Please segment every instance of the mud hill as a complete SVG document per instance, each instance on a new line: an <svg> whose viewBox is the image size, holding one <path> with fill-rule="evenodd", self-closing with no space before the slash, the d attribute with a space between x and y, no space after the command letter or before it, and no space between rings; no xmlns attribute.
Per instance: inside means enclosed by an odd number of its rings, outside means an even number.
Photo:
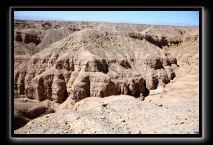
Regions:
<svg viewBox="0 0 213 145"><path fill-rule="evenodd" d="M15 127L15 133L125 133L197 133L199 121L198 119L199 77L199 31L197 27L183 27L167 26L124 24L99 23L89 22L25 21L15 21L14 61L14 82L15 112L14 116L16 124ZM121 118L121 123L116 124L116 116ZM164 117L155 115L153 118L153 114L164 114ZM159 124L155 125L154 121L159 120ZM76 119L75 116L79 116L83 119ZM166 117L169 121L165 123ZM189 109L189 114L185 112ZM185 116L180 115L184 112ZM111 109L107 108L112 105ZM119 126L124 123L123 127Z"/></svg>
<svg viewBox="0 0 213 145"><path fill-rule="evenodd" d="M18 55L21 54L27 54L32 55L41 50L47 46L61 39L66 37L68 35L77 31L79 31L85 28L91 28L97 25L95 24L97 23L77 22L70 22L50 21L32 21L28 20L28 21L19 20L15 20L14 23L14 36L15 42L14 53ZM32 47L27 47L27 46L31 46ZM28 52L25 51L28 50Z"/></svg>

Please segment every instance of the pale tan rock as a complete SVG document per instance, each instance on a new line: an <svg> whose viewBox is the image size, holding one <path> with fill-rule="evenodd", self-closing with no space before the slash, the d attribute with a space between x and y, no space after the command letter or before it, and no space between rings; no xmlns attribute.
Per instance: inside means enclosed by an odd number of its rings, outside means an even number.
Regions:
<svg viewBox="0 0 213 145"><path fill-rule="evenodd" d="M54 78L52 84L52 92L51 99L56 102L58 103L62 103L68 96L67 89L66 90L66 85L63 74L64 73L58 72L54 75Z"/></svg>
<svg viewBox="0 0 213 145"><path fill-rule="evenodd" d="M26 126L14 132L19 133L129 133L179 133L193 133L198 127L198 118L199 74L199 32L197 27L184 27L119 24L80 22L68 22L48 21L44 22L28 21L15 21L14 62L14 93L16 99L24 99L21 106L30 105L35 106L29 100L38 101L38 103L49 101L46 105L30 109L24 109L25 115L16 112L14 117L16 118L18 127L25 125ZM41 117L44 112L48 112L48 108L53 108L58 111L53 114ZM36 39L40 39L41 42L37 45ZM26 124L30 120L30 115L33 120ZM187 112L188 108L193 112ZM181 120L176 119L177 115ZM183 118L187 118L187 123ZM17 104L15 109L18 109Z"/></svg>
<svg viewBox="0 0 213 145"><path fill-rule="evenodd" d="M67 83L67 89L69 96L73 85L73 84L77 77L79 73L78 71L73 71L71 74L70 78Z"/></svg>
<svg viewBox="0 0 213 145"><path fill-rule="evenodd" d="M17 90L18 94L23 95L25 94L25 81L24 83L26 72L24 71L19 73L16 85L17 85Z"/></svg>
<svg viewBox="0 0 213 145"><path fill-rule="evenodd" d="M72 99L78 101L87 97L90 97L90 86L89 73L84 72L80 72L78 75L78 76L75 80L72 85L72 87L70 91L70 95Z"/></svg>

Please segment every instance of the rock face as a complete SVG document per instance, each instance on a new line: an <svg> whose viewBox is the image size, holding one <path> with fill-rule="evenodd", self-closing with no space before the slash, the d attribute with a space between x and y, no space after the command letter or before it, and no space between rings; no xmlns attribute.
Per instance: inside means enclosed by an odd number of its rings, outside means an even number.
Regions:
<svg viewBox="0 0 213 145"><path fill-rule="evenodd" d="M52 100L58 103L62 103L67 97L68 96L66 86L65 80L62 72L58 70L52 69L49 70L37 76L32 80L33 84L33 88L32 89L35 93L30 94L32 95L31 98L36 98L41 101L48 99L48 100Z"/></svg>
<svg viewBox="0 0 213 145"><path fill-rule="evenodd" d="M87 97L90 97L90 82L88 74L84 73L81 73L81 71L78 75L78 76L73 83L72 86L70 93L71 98L72 98L77 101L78 101Z"/></svg>
<svg viewBox="0 0 213 145"><path fill-rule="evenodd" d="M41 41L35 33L36 32L29 32L26 31L22 32L16 32L15 37L15 41L18 41L26 43L31 43L31 42L37 45L41 42Z"/></svg>
<svg viewBox="0 0 213 145"><path fill-rule="evenodd" d="M198 44L198 40L197 28L190 27L186 29L181 27L176 27L141 25L123 24L93 23L80 23L56 22L16 21L15 26L15 35L14 74L14 99L26 99L35 100L39 102L49 101L62 106L57 110L70 109L75 108L79 101L93 97L103 98L118 95L128 95L143 101L152 92L161 88L165 88L173 80L180 77L180 70L179 66L185 63L193 63L197 62L188 60L191 55L195 60L199 59L196 52L186 48L194 44ZM40 107L31 111L34 117L29 117L29 113L24 113L16 110L15 117L17 121L16 128L23 126L30 120L39 116L46 112L48 107ZM192 51L188 55L184 55L186 51Z"/></svg>
<svg viewBox="0 0 213 145"><path fill-rule="evenodd" d="M160 86L164 86L170 82L175 76L174 68L177 68L177 59L170 54L161 49L161 47L156 44L159 37L162 37L159 43L163 43L164 38L168 43L173 43L173 38L180 39L180 33L175 31L176 36L159 35L159 30L152 26L144 29L140 32L136 26L135 29L139 34L135 35L132 29L126 28L126 25L117 25L115 30L111 24L101 24L91 29L85 29L76 32L57 42L57 40L64 37L57 38L54 43L31 57L25 58L15 58L15 66L16 72L14 80L15 80L15 90L18 97L25 96L29 98L36 98L41 101L46 99L53 100L58 103L62 103L69 95L73 100L78 101L87 97L104 97L122 94L135 96L136 97L148 95L149 90L156 89ZM26 39L27 38L17 36L17 41ZM41 26L44 27L48 26L48 30L52 25L46 24ZM157 33L155 39L153 28ZM49 33L45 36L45 40L50 35ZM136 39L140 33L141 39ZM21 60L27 63L17 63ZM59 33L61 29L57 29L57 33ZM147 39L146 35L150 35ZM150 36L153 40L149 40ZM156 38L156 42L151 42L155 40ZM181 39L179 45L183 40Z"/></svg>
<svg viewBox="0 0 213 145"><path fill-rule="evenodd" d="M45 21L36 21L24 20L26 21L19 20L15 20L14 23L14 38L15 42L14 53L16 55L32 55L36 53L50 45L55 42L58 41L75 32L87 28L92 28L96 26L98 24L94 23L89 23L73 22Z"/></svg>
<svg viewBox="0 0 213 145"><path fill-rule="evenodd" d="M91 73L90 80L91 80L91 84L90 88L91 92L90 91L90 96L99 97L104 97L117 94L117 91L115 83L114 83L110 80L109 76L101 72L97 72L95 73Z"/></svg>
<svg viewBox="0 0 213 145"><path fill-rule="evenodd" d="M68 98L67 88L66 90L66 85L63 74L60 74L60 73L54 76L56 77L53 79L52 90L52 97L53 101L57 102L58 103L62 103L66 98L67 96Z"/></svg>

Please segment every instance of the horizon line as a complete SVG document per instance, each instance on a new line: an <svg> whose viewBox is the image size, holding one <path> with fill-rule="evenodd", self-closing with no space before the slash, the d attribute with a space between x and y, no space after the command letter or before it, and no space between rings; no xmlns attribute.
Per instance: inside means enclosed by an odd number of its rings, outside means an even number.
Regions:
<svg viewBox="0 0 213 145"><path fill-rule="evenodd" d="M116 21L118 22L114 21L102 21L98 20L100 21L90 20L72 20L60 19L46 18L40 19L42 18L14 18L14 20L32 21L57 21L72 22L85 22L100 23L109 23L124 24L128 24L143 25L151 25L166 26L181 26L185 27L183 26L188 27L199 27L199 25L185 24L171 24L167 23L167 24L163 22L159 22L158 24L154 23L156 24L150 23L146 23L130 22L123 22L119 21L121 22Z"/></svg>

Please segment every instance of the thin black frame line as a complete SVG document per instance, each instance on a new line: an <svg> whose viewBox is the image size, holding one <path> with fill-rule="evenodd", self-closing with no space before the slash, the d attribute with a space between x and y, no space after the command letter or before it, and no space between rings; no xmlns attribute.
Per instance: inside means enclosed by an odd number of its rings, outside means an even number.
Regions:
<svg viewBox="0 0 213 145"><path fill-rule="evenodd" d="M158 9L191 9L204 8L204 6L137 6L139 5L131 6L124 6L126 5L122 6L123 5L119 6L103 6L99 5L101 6L12 6L9 8L17 9L15 8L20 9L24 8L27 9L45 9L49 8L52 9L50 8L57 9L88 9L86 8L91 9L98 9L109 8L118 9L122 8L123 10L123 8L130 9L151 9L149 8Z"/></svg>
<svg viewBox="0 0 213 145"><path fill-rule="evenodd" d="M27 7L23 8L25 7L20 8L16 7L17 8L11 8L15 11L46 11L127 11L127 10L131 11L135 11L143 9L145 11L198 11L203 8L202 7L190 8L186 7L188 8L180 7L182 8L178 8L164 7L166 8L152 7L149 8L145 7L144 8L138 7L134 8L122 7L118 8L104 7L103 8L97 7L92 8L84 7L86 8L78 7L80 8L74 7L64 7L66 8L60 7L51 7L37 8L33 7L31 8Z"/></svg>

